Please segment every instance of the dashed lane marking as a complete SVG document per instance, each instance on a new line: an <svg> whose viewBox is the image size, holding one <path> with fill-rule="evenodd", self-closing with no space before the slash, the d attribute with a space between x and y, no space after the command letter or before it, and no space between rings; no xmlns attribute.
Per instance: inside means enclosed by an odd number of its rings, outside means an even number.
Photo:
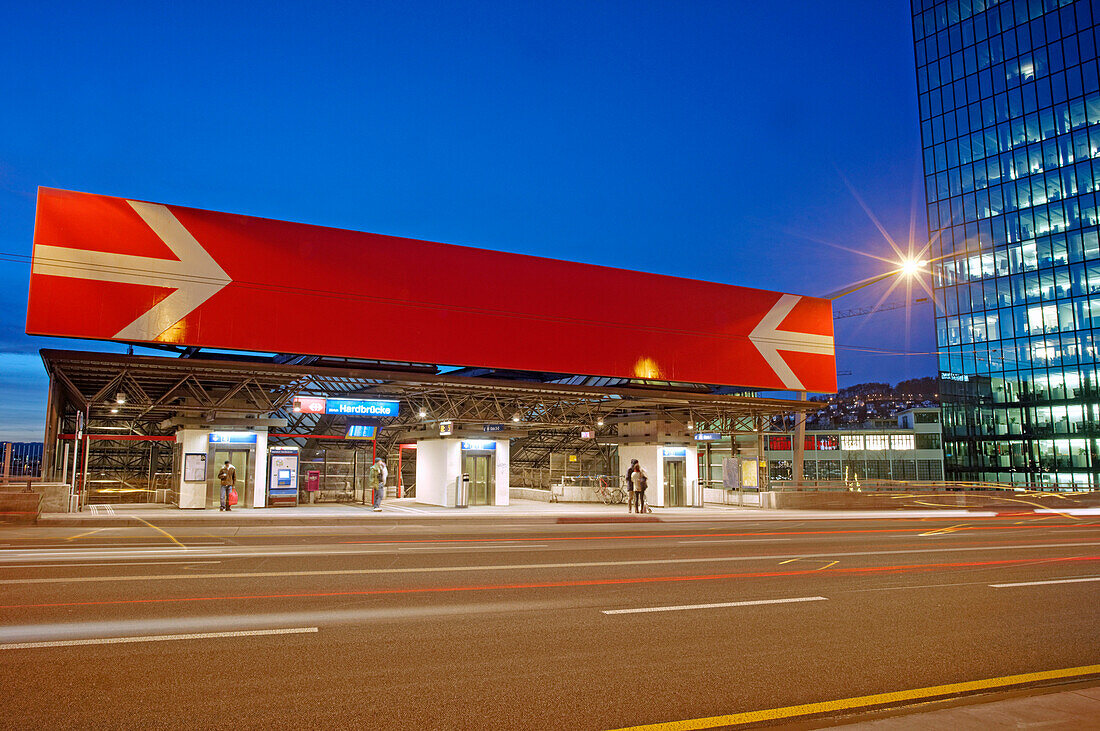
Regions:
<svg viewBox="0 0 1100 731"><path fill-rule="evenodd" d="M1087 578L1078 578L1024 582L993 584L989 584L990 587L997 588L1002 588L1045 585L1056 584L1079 583L1100 581L1100 577L1089 577Z"/></svg>
<svg viewBox="0 0 1100 731"><path fill-rule="evenodd" d="M610 610L603 610L602 613L606 615L616 615L642 613L663 612L706 609L767 605L821 601L826 601L826 597L815 596L807 597L744 601L693 605L666 606Z"/></svg>

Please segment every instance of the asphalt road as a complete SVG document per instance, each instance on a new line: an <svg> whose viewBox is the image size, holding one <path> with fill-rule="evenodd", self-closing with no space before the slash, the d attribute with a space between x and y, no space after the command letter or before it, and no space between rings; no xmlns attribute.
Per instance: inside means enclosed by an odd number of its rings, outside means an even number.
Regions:
<svg viewBox="0 0 1100 731"><path fill-rule="evenodd" d="M1092 664L1100 657L1100 519L1054 515L980 519L741 520L664 524L450 526L189 528L160 532L154 529L0 529L0 728L179 727L603 729L735 713Z"/></svg>

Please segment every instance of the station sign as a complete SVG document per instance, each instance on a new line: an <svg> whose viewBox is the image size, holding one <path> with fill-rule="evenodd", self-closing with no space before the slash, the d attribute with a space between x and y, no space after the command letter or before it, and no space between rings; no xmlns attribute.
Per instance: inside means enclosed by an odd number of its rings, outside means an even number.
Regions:
<svg viewBox="0 0 1100 731"><path fill-rule="evenodd" d="M722 434L710 432L698 432L694 434L694 439L697 441L716 441L722 439Z"/></svg>
<svg viewBox="0 0 1100 731"><path fill-rule="evenodd" d="M684 447L661 447L661 455L664 457L687 457L687 449Z"/></svg>
<svg viewBox="0 0 1100 731"><path fill-rule="evenodd" d="M363 400L328 398L326 403L325 412L328 415L389 417L394 417L398 415L399 402L387 400Z"/></svg>
<svg viewBox="0 0 1100 731"><path fill-rule="evenodd" d="M292 409L295 413L312 414L326 414L326 397L295 396L292 401Z"/></svg>
<svg viewBox="0 0 1100 731"><path fill-rule="evenodd" d="M496 442L492 440L464 440L461 444L461 450L496 450Z"/></svg>
<svg viewBox="0 0 1100 731"><path fill-rule="evenodd" d="M593 439L595 436L595 432L591 430L581 430L580 433L580 439Z"/></svg>
<svg viewBox="0 0 1100 731"><path fill-rule="evenodd" d="M254 432L211 432L209 435L209 443L214 444L257 444L257 434Z"/></svg>
<svg viewBox="0 0 1100 731"><path fill-rule="evenodd" d="M78 192L39 188L26 327L27 334L263 352L273 352L737 386L765 390L836 391L836 373L831 302L826 299L545 258L300 224ZM593 292L633 293L628 303L620 297L592 297ZM471 337L465 324L474 319L485 337ZM362 272L383 272L384 276L363 277Z"/></svg>
<svg viewBox="0 0 1100 731"><path fill-rule="evenodd" d="M483 432L503 432L506 427L502 424L487 424L483 426Z"/></svg>
<svg viewBox="0 0 1100 731"><path fill-rule="evenodd" d="M449 436L453 434L453 422L449 421L441 421L439 424L439 436Z"/></svg>

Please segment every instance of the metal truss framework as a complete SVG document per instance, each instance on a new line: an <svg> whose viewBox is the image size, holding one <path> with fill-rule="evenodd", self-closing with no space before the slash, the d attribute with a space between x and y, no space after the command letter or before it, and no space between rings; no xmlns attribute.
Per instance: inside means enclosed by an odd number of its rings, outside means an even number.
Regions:
<svg viewBox="0 0 1100 731"><path fill-rule="evenodd" d="M173 435L176 419L246 425L249 418L285 418L287 427L272 430L289 442L311 448L334 445L332 437L342 437L345 427L339 417L298 414L290 408L294 395L361 397L399 400L400 416L379 421L378 453L386 455L399 443L437 435L439 421L450 421L468 433L479 432L483 425L500 424L511 441L511 461L519 467L543 465L555 451L608 454L620 423L655 419L684 425L685 430L754 434L772 430L773 417L816 408L816 403L700 392L696 389L644 388L632 384L599 387L424 372L423 368L387 370L321 361L300 365L243 356L235 360L194 357L183 358L44 350L41 357L52 380L45 449L51 450L60 434L73 431L76 410L84 412L90 433L159 436ZM114 450L104 450L103 467L122 457ZM580 430L593 430L595 439L580 439ZM338 442L344 448L362 443Z"/></svg>

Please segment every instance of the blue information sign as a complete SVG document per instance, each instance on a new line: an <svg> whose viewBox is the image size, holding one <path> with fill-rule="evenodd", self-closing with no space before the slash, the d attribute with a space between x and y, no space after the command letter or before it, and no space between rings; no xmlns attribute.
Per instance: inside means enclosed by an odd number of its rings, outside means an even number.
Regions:
<svg viewBox="0 0 1100 731"><path fill-rule="evenodd" d="M461 446L463 450L496 450L496 442L492 440L470 440L468 441L462 441Z"/></svg>
<svg viewBox="0 0 1100 731"><path fill-rule="evenodd" d="M505 428L503 424L487 424L483 426L483 432L502 432Z"/></svg>
<svg viewBox="0 0 1100 731"><path fill-rule="evenodd" d="M211 432L209 435L209 443L242 444L257 444L257 434L254 432Z"/></svg>
<svg viewBox="0 0 1100 731"><path fill-rule="evenodd" d="M329 398L326 402L325 413L329 415L360 416L393 417L398 415L399 402L386 400L368 400Z"/></svg>
<svg viewBox="0 0 1100 731"><path fill-rule="evenodd" d="M684 447L663 447L661 451L663 457L686 457L687 453L687 449Z"/></svg>
<svg viewBox="0 0 1100 731"><path fill-rule="evenodd" d="M696 441L716 441L721 439L722 435L719 433L710 433L701 432L693 434Z"/></svg>
<svg viewBox="0 0 1100 731"><path fill-rule="evenodd" d="M372 425L354 424L349 424L345 437L346 439L374 439L376 435L377 427Z"/></svg>

